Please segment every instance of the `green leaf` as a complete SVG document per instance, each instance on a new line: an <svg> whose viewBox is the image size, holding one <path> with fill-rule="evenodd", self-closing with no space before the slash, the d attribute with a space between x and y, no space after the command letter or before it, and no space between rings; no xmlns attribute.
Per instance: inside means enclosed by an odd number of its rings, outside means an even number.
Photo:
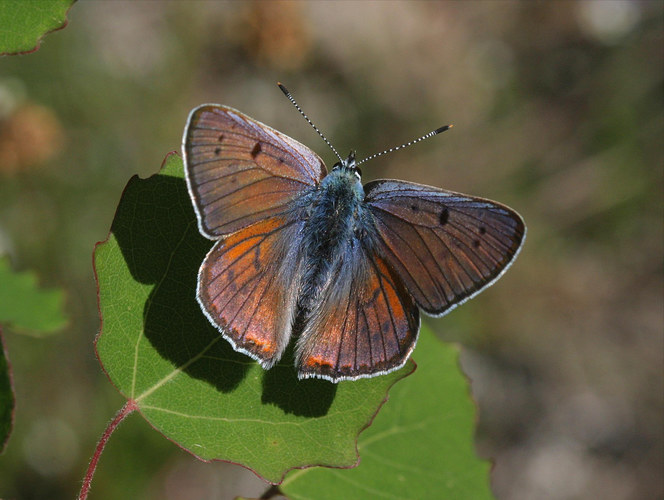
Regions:
<svg viewBox="0 0 664 500"><path fill-rule="evenodd" d="M371 498L408 499L439 498L480 500L493 498L489 486L490 463L476 458L473 443L475 416L475 407L469 396L468 383L458 367L458 349L440 342L427 329L423 328L414 355L418 364L416 372L391 390L389 400L375 419L371 427L361 434L358 443L361 461L357 468L349 470L314 469L291 471L279 488L293 500L316 499L360 499Z"/></svg>
<svg viewBox="0 0 664 500"><path fill-rule="evenodd" d="M272 483L279 483L288 469L316 465L350 467L357 463L356 441L358 433L369 424L393 384L413 370L412 361L395 373L371 379L333 384L323 380L297 380L291 349L277 366L266 372L250 358L234 351L204 316L195 298L197 271L212 242L200 236L196 219L184 180L181 159L173 154L168 157L160 173L144 180L133 177L128 184L119 205L108 240L97 247L95 257L102 325L96 344L98 356L111 381L125 397L136 401L142 415L160 432L201 459L219 459L242 464Z"/></svg>
<svg viewBox="0 0 664 500"><path fill-rule="evenodd" d="M0 4L0 55L30 52L38 49L42 37L48 33L64 27L66 23L66 15L74 0L3 0Z"/></svg>
<svg viewBox="0 0 664 500"><path fill-rule="evenodd" d="M12 271L8 257L0 257L0 324L8 325L18 330L33 334L45 334L52 333L64 327L68 321L63 311L64 299L64 292L59 289L39 289L36 276L33 272L25 272L17 273Z"/></svg>
<svg viewBox="0 0 664 500"><path fill-rule="evenodd" d="M12 384L10 368L9 362L6 351L4 347L4 340L2 336L2 330L0 327L0 453L3 452L10 435L12 428L15 399Z"/></svg>

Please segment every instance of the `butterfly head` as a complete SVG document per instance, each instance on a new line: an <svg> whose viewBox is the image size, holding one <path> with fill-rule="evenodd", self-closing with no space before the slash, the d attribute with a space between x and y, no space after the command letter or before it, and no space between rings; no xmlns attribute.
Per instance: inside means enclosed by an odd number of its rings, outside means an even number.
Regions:
<svg viewBox="0 0 664 500"><path fill-rule="evenodd" d="M356 164L356 155L355 151L351 151L346 159L338 162L333 166L332 171L338 171L342 173L346 173L354 175L359 183L361 180L361 170Z"/></svg>

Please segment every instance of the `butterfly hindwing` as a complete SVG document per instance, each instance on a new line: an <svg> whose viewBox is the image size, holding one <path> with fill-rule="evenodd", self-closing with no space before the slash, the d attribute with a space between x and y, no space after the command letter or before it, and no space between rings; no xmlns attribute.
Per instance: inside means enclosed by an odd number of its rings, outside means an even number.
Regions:
<svg viewBox="0 0 664 500"><path fill-rule="evenodd" d="M296 349L296 361L300 378L318 377L337 382L341 380L362 378L390 372L403 366L415 345L419 326L419 310L394 271L384 260L357 245L352 259L339 260L339 269L331 273L331 279L321 293L322 301L312 312L298 341Z"/></svg>
<svg viewBox="0 0 664 500"><path fill-rule="evenodd" d="M526 230L521 217L509 208L494 202L418 184L391 180L369 182L365 187L367 206L373 215L380 242L380 251L397 272L419 306L428 314L441 315L494 282L511 263L521 248Z"/></svg>
<svg viewBox="0 0 664 500"><path fill-rule="evenodd" d="M241 230L216 243L209 252L200 268L197 297L208 318L232 344L235 349L257 359L266 369L278 361L289 341L296 299L291 281L293 251L290 245L295 231L295 223L289 224L283 217L273 217Z"/></svg>
<svg viewBox="0 0 664 500"><path fill-rule="evenodd" d="M213 240L284 211L290 202L305 190L314 186L327 174L322 160L310 149L291 138L231 108L217 105L202 105L191 112L183 137L183 149L187 183L198 216L200 231Z"/></svg>

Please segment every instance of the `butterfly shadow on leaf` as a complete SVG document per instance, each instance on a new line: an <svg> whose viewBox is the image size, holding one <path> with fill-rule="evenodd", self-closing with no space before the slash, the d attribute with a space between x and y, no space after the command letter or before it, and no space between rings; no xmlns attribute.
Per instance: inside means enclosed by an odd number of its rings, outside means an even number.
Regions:
<svg viewBox="0 0 664 500"><path fill-rule="evenodd" d="M335 397L338 385L325 380L313 378L298 380L294 357L294 346L295 342L291 342L280 361L272 368L266 372L263 381L263 391L261 400L263 404L274 404L287 413L305 417L320 417L326 415Z"/></svg>
<svg viewBox="0 0 664 500"><path fill-rule="evenodd" d="M176 369L182 367L189 376L206 381L220 391L227 392L234 390L243 380L252 362L248 357L234 351L203 315L195 297L197 270L211 243L199 234L184 179L158 174L145 179L132 178L125 189L112 226L112 230L133 278L138 282L154 286L143 309L145 337L161 356L171 362Z"/></svg>

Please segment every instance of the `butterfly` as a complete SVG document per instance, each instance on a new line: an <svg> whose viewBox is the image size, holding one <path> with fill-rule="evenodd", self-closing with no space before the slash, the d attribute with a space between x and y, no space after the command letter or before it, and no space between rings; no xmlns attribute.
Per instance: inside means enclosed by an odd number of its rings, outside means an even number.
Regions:
<svg viewBox="0 0 664 500"><path fill-rule="evenodd" d="M205 103L191 111L184 131L183 148L186 181L202 235L215 241L198 272L197 299L205 315L235 350L246 354L268 369L279 361L291 340L295 339L295 362L300 379L314 377L336 382L376 376L402 368L414 349L420 326L420 312L440 317L496 281L514 260L523 244L527 228L518 213L500 203L424 185L396 180L378 180L362 185L359 164L390 150L358 162L353 152L344 160L301 110L288 91L280 84L280 88L340 159L329 172L317 154L294 139L230 107ZM443 127L404 146L448 129Z"/></svg>

